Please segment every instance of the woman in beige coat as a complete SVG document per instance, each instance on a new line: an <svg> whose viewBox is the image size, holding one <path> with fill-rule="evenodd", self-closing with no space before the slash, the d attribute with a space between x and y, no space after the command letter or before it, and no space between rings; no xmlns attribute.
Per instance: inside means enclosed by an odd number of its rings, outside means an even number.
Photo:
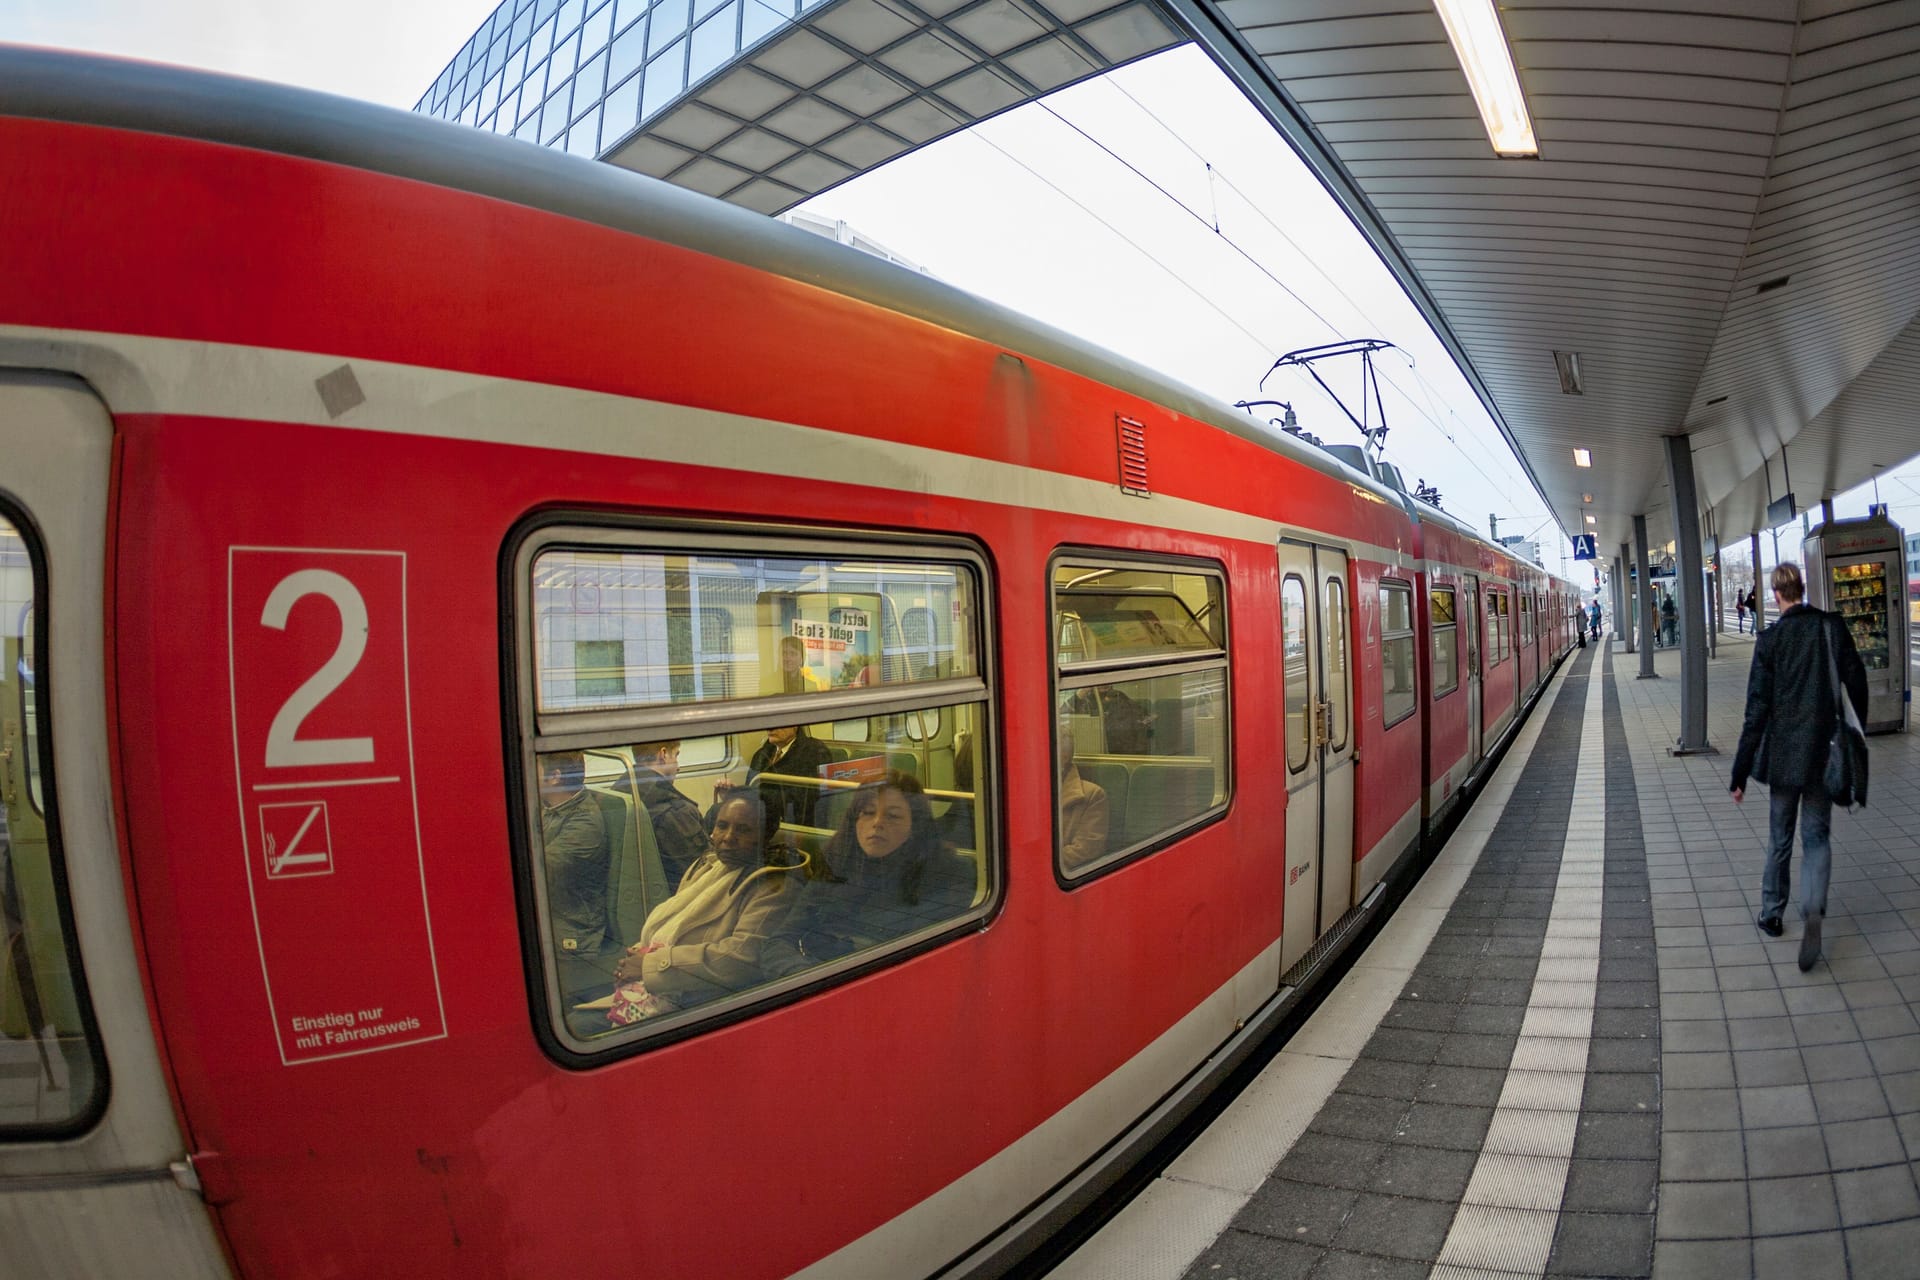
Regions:
<svg viewBox="0 0 1920 1280"><path fill-rule="evenodd" d="M638 940L620 960L610 1021L621 1024L691 1006L752 987L783 974L803 963L785 934L801 894L807 858L778 841L778 821L758 789L740 789L728 794L713 811L708 850L688 869L676 892L649 914Z"/></svg>

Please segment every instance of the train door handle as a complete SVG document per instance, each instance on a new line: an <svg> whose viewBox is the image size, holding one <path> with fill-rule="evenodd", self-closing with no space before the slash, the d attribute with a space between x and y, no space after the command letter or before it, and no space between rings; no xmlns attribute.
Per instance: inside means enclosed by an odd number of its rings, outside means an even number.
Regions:
<svg viewBox="0 0 1920 1280"><path fill-rule="evenodd" d="M1323 699L1314 704L1313 729L1316 747L1326 747L1330 741L1331 708L1330 703Z"/></svg>
<svg viewBox="0 0 1920 1280"><path fill-rule="evenodd" d="M20 732L18 721L6 721L4 727L4 732L0 734L0 803L10 806L15 802L15 786L12 770L16 743Z"/></svg>

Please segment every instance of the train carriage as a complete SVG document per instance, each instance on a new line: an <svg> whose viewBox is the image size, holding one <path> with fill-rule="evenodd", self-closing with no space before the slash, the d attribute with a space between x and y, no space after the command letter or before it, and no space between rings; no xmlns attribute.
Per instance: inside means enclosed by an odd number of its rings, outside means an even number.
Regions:
<svg viewBox="0 0 1920 1280"><path fill-rule="evenodd" d="M151 68L0 49L0 163L20 197L0 204L0 515L12 624L3 730L33 748L4 754L9 928L0 1055L17 1087L0 1101L0 1252L13 1273L416 1274L904 1275L1003 1268L1100 1187L1269 1028L1384 880L1412 875L1443 816L1571 640L1540 613L1547 578L1387 485L1165 380L954 290L664 184L430 121L297 92ZM947 885L904 889L883 922L827 929L894 797ZM749 863L721 829L749 775L781 808ZM759 924L691 942L720 906L704 885ZM698 815L700 848L677 845L671 795Z"/></svg>

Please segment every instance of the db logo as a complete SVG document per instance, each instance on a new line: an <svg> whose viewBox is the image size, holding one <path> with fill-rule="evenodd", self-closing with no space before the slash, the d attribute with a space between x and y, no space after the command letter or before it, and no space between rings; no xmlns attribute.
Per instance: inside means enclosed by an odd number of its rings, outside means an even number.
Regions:
<svg viewBox="0 0 1920 1280"><path fill-rule="evenodd" d="M1308 869L1309 864L1302 864L1289 868L1287 882L1288 886L1295 885Z"/></svg>

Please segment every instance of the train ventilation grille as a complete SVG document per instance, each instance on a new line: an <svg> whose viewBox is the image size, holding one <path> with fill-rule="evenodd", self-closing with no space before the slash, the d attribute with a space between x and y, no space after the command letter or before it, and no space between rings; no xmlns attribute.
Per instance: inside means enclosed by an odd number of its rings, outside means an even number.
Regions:
<svg viewBox="0 0 1920 1280"><path fill-rule="evenodd" d="M1119 488L1124 493L1142 497L1150 497L1145 425L1139 421L1116 415L1117 428L1119 475Z"/></svg>

